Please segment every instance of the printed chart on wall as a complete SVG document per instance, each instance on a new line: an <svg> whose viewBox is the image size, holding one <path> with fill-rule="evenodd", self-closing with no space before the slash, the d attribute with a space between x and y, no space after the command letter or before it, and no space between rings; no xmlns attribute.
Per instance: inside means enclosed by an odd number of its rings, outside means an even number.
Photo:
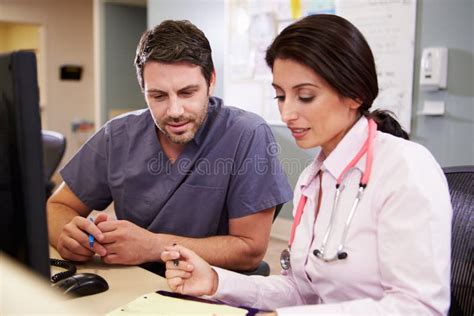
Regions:
<svg viewBox="0 0 474 316"><path fill-rule="evenodd" d="M373 109L379 108L388 109L394 113L403 127L409 132L410 128L412 101L413 74L416 18L416 0L353 0L349 1L339 0L336 4L336 13L344 17L360 29L366 38L374 54L377 70L379 86L379 95L373 105Z"/></svg>
<svg viewBox="0 0 474 316"><path fill-rule="evenodd" d="M353 23L365 36L374 54L377 70L380 92L371 109L381 108L392 111L406 130L410 132L413 78L416 14L416 0L278 0L272 1L250 0L233 0L227 5L228 25L228 35L224 97L227 103L235 105L263 116L272 125L282 125L271 85L271 73L264 61L265 50L277 34L288 25L305 16L312 14L336 14L344 17Z"/></svg>

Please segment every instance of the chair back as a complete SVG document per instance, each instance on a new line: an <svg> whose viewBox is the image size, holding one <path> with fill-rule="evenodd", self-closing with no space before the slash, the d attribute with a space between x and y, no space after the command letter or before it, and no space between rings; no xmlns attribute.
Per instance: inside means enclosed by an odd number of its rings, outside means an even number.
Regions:
<svg viewBox="0 0 474 316"><path fill-rule="evenodd" d="M284 205L284 203L280 204L275 207L274 217L273 218L273 222L275 221L278 216Z"/></svg>
<svg viewBox="0 0 474 316"><path fill-rule="evenodd" d="M51 195L52 188L54 187L54 183L52 183L51 179L54 173L58 167L64 154L66 146L66 141L65 137L61 134L53 131L42 130L43 155L44 175L45 182L47 190L47 198Z"/></svg>
<svg viewBox="0 0 474 316"><path fill-rule="evenodd" d="M474 166L461 166L455 167L442 168L447 178L453 209L452 233L451 276L451 304L449 312L449 316L470 316L474 315L473 302L473 260L474 236L473 227L474 222L473 218L474 198Z"/></svg>

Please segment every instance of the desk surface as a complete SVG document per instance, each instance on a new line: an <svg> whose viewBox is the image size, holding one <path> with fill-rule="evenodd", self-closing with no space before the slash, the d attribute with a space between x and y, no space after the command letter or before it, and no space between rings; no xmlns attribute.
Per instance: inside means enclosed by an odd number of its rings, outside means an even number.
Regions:
<svg viewBox="0 0 474 316"><path fill-rule="evenodd" d="M105 314L117 308L126 304L144 294L161 290L169 290L165 279L155 274L136 266L128 266L110 265L102 263L98 257L94 257L93 260L86 263L77 265L77 269L79 273L87 272L97 274L103 277L109 283L109 290L98 294L72 299L65 302L66 306L70 302L75 305L79 304L84 306L98 314ZM60 258L58 252L52 247L50 247L50 258ZM52 273L62 271L62 269L53 267Z"/></svg>
<svg viewBox="0 0 474 316"><path fill-rule="evenodd" d="M103 315L125 305L130 302L145 294L159 290L169 290L165 279L139 267L133 266L127 266L109 265L102 263L98 257L86 263L77 265L78 272L87 272L99 274L109 283L109 290L98 294L78 298L68 299L63 295L51 288L51 284L9 257L0 252L0 315L40 314L44 315L55 314L80 315ZM56 250L50 247L50 257L55 258L61 258ZM51 273L65 271L61 268L53 267Z"/></svg>

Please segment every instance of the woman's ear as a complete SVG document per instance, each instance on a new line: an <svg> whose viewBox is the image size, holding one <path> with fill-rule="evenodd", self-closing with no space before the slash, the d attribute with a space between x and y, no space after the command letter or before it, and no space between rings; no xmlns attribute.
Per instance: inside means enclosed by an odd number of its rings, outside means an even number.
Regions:
<svg viewBox="0 0 474 316"><path fill-rule="evenodd" d="M356 110L361 106L363 102L360 100L359 99L345 98L344 103L351 109Z"/></svg>

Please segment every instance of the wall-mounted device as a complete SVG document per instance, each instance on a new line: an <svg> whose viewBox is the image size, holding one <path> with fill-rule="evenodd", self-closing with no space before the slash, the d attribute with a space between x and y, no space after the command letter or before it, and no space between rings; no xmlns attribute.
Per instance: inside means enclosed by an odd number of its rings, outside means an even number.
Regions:
<svg viewBox="0 0 474 316"><path fill-rule="evenodd" d="M448 51L447 47L428 47L423 49L422 54L420 72L420 85L422 90L429 91L434 91L446 88L447 86L447 71Z"/></svg>
<svg viewBox="0 0 474 316"><path fill-rule="evenodd" d="M62 65L60 68L60 79L63 80L80 80L81 78L83 67L79 65Z"/></svg>

